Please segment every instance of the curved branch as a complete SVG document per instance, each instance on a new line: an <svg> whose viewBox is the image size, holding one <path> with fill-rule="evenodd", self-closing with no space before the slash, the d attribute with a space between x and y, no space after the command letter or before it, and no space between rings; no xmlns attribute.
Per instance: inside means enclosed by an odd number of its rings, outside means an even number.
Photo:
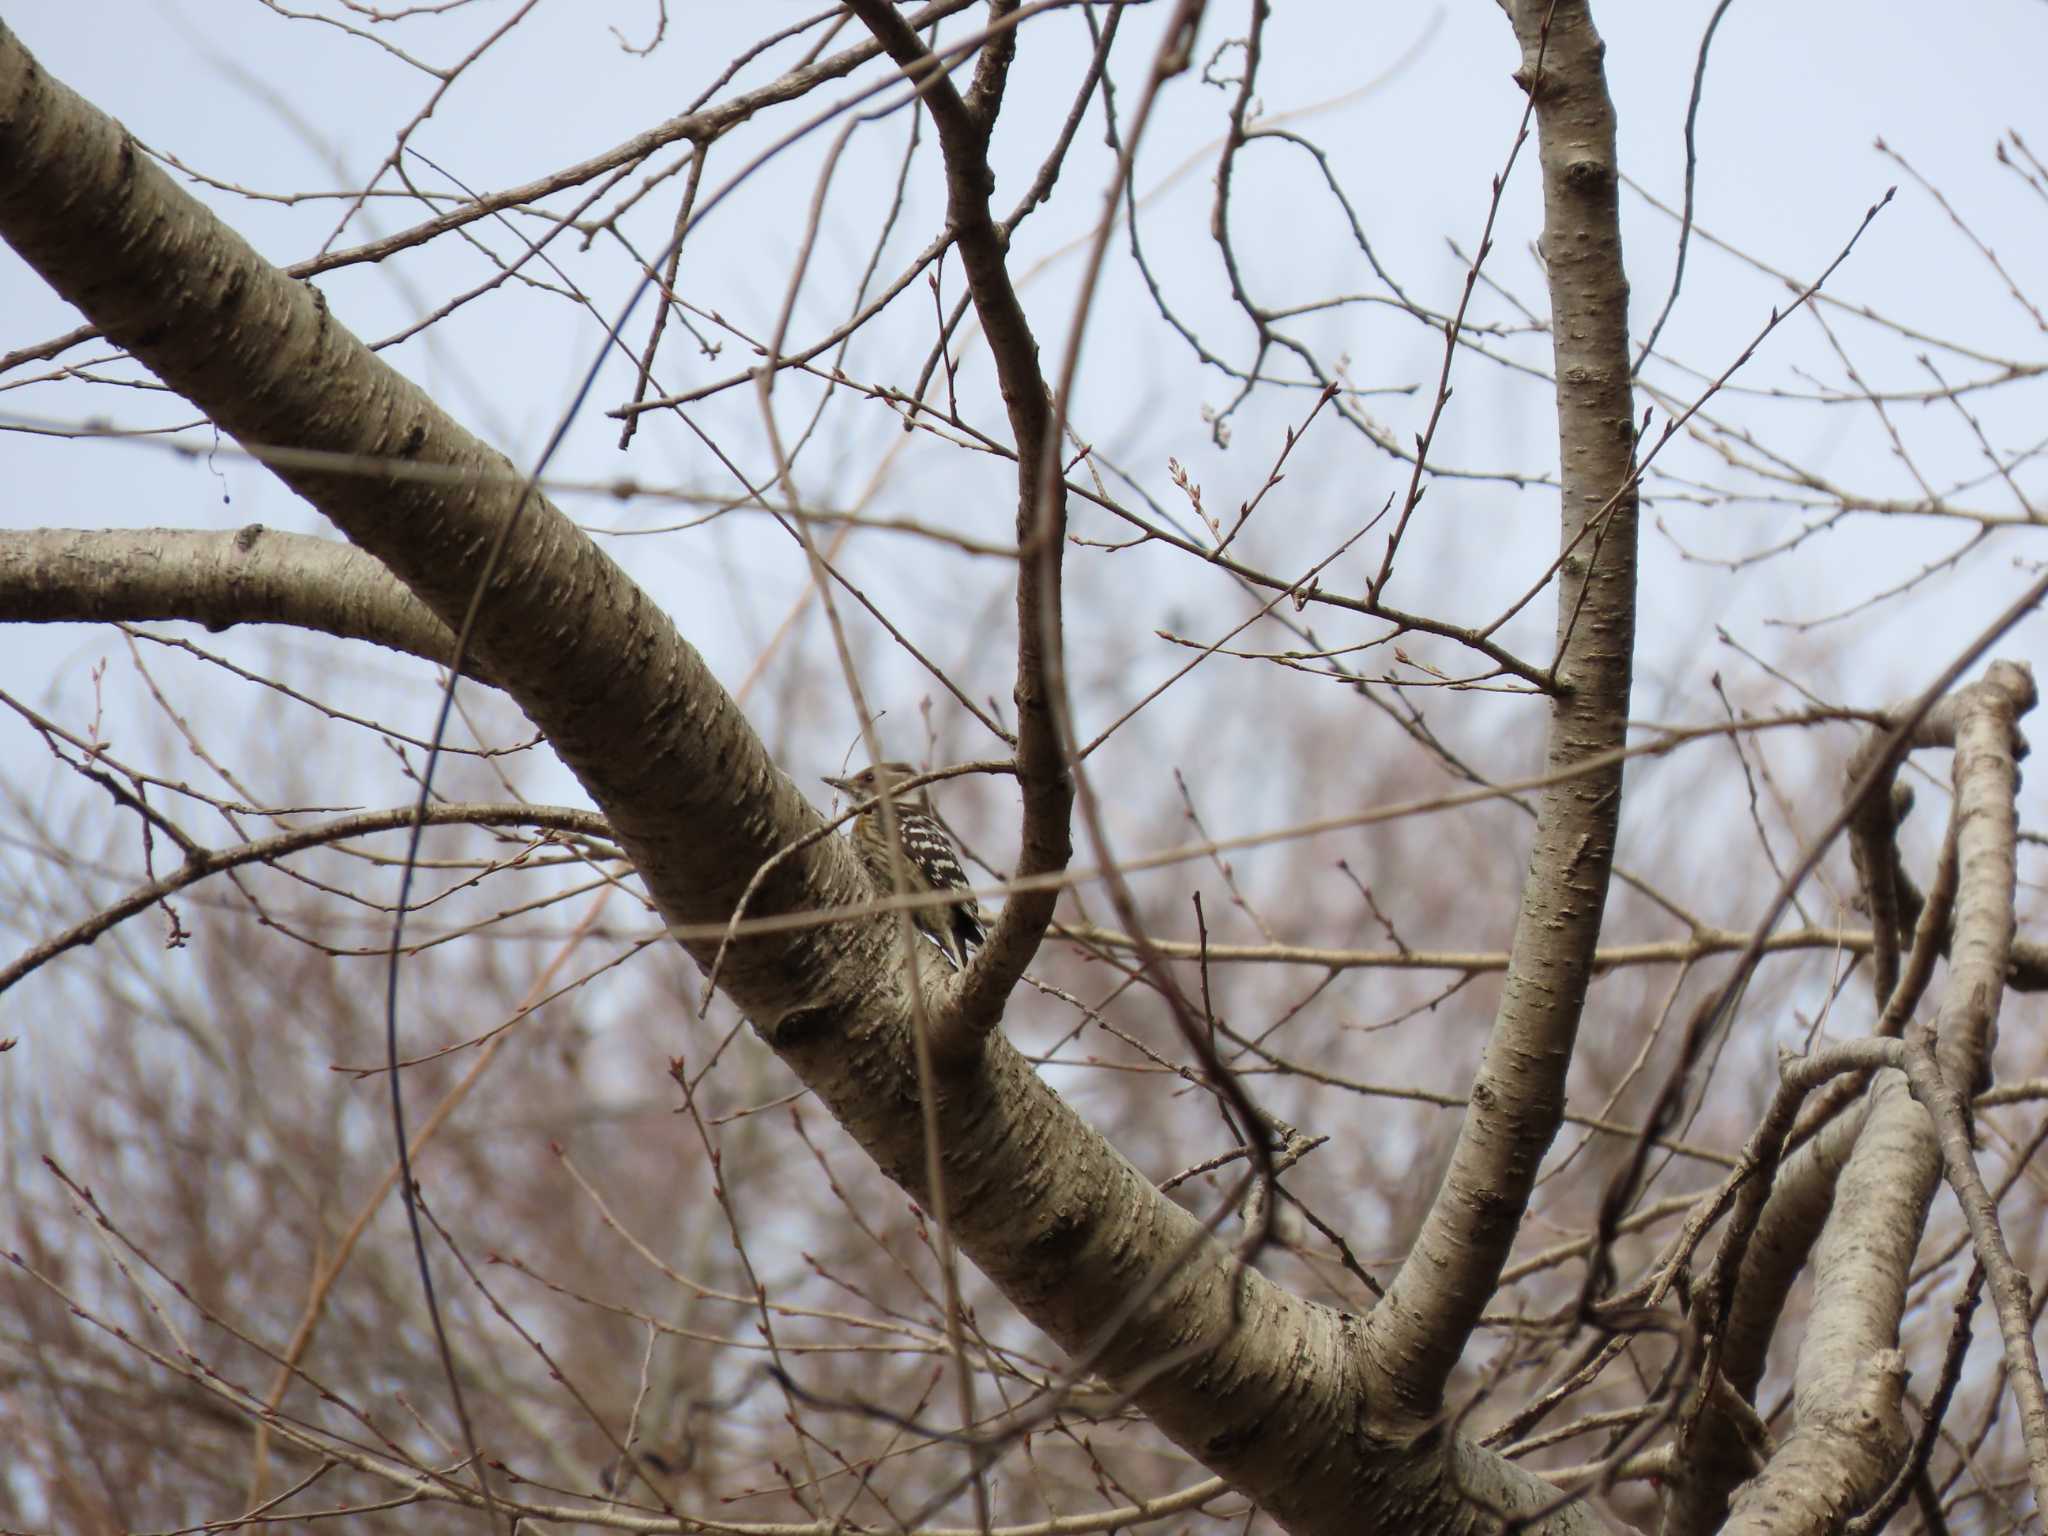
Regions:
<svg viewBox="0 0 2048 1536"><path fill-rule="evenodd" d="M1987 1081L2015 925L2014 898L2017 874L2017 718L2038 702L2032 672L2022 664L1995 662L1984 680L1954 695L1958 706L1953 735L1959 877L1948 989L1936 1018L1907 1032L1906 1073L1915 1098L1931 1115L1944 1171L1963 1211L1979 1261L1988 1278L2005 1346L2007 1375L2016 1397L2036 1503L2048 1502L2048 1395L2034 1341L2033 1301L2029 1280L2015 1264L1992 1199L1977 1166L1968 1098Z"/></svg>
<svg viewBox="0 0 2048 1536"><path fill-rule="evenodd" d="M1020 555L1017 597L1017 773L1024 812L1016 874L1021 877L1060 872L1070 863L1073 792L1054 717L1047 642L1061 624L1061 555L1065 541L1065 498L1044 482L1047 463L1058 469L1049 441L1053 416L1036 340L1007 268L1008 239L990 211L995 178L987 155L993 118L1014 45L1014 28L1001 28L984 51L970 106L906 19L886 0L846 0L851 9L921 92L937 131L946 172L949 224L1009 416L1018 470L1017 542ZM957 1054L996 1026L1005 1001L1043 940L1056 906L1057 890L1027 890L1007 901L986 945L935 1030L944 1054ZM996 21L1015 18L1014 7L996 6Z"/></svg>
<svg viewBox="0 0 2048 1536"><path fill-rule="evenodd" d="M1552 703L1545 763L1559 773L1624 744L1634 639L1636 524L1626 282L1619 225L1614 115L1602 67L1604 48L1584 0L1517 0L1508 6L1524 53L1517 79L1534 99L1539 132L1562 474L1557 678L1563 692ZM1371 1321L1369 1343L1407 1410L1426 1421L1439 1413L1445 1385L1497 1283L1544 1155L1561 1124L1566 1074L1595 958L1612 863L1623 781L1618 766L1573 776L1543 794L1502 997L1451 1163L1410 1254Z"/></svg>
<svg viewBox="0 0 2048 1536"><path fill-rule="evenodd" d="M407 830L415 821L414 806L360 813L223 849L192 851L175 871L140 886L64 931L38 944L0 970L0 995L37 969L70 950L92 944L112 928L174 894L216 874L258 863L269 863L297 852L377 833ZM569 833L582 838L608 838L611 831L601 816L579 809L521 804L436 804L427 807L423 817L428 825L531 826Z"/></svg>
<svg viewBox="0 0 2048 1536"><path fill-rule="evenodd" d="M1814 1265L1816 1287L1794 1378L1797 1427L1758 1475L1729 1502L1726 1523L1717 1518L1727 1473L1716 1457L1684 1490L1679 1529L1773 1530L1790 1518L1826 1523L1881 1496L1908 1441L1900 1407L1904 1375L1899 1336L1910 1297L1909 1280L1945 1161L1996 1295L2001 1260L2008 1280L2001 1316L2034 1474L2039 1483L2048 1406L2034 1354L2024 1280L2016 1283L1971 1151L1967 1099L1986 1082L1999 1001L2010 961L2015 867L2015 718L2035 703L2032 678L2023 667L1999 661L1983 681L1946 696L1926 712L1911 745L1955 747L1957 797L1951 825L1958 883L1949 987L1934 1022L1908 1030L1900 1070L1881 1072L1870 1090L1867 1113L1830 1202L1826 1188L1806 1192L1800 1210L1827 1209ZM1763 1337L1752 1331L1733 1360L1735 1390L1752 1391ZM1930 906L1914 949L1930 951L1939 917ZM1737 1251L1746 1275L1760 1269L1752 1253Z"/></svg>

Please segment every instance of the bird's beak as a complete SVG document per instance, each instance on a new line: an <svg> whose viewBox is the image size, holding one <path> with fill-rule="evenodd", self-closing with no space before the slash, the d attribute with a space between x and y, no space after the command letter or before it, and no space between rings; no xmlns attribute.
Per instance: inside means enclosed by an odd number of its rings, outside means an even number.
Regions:
<svg viewBox="0 0 2048 1536"><path fill-rule="evenodd" d="M829 786L844 792L851 792L851 784L849 779L829 776L824 776L821 781Z"/></svg>

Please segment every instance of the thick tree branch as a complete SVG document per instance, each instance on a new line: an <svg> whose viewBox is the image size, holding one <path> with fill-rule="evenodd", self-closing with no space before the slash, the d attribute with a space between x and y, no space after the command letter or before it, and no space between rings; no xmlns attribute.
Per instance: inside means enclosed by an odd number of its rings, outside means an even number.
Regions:
<svg viewBox="0 0 2048 1536"><path fill-rule="evenodd" d="M2034 1340L2033 1297L2028 1279L2016 1265L1976 1161L1968 1098L1987 1081L2015 925L2014 900L2017 872L2018 717L2038 702L2034 681L2026 666L1999 661L1981 682L1959 692L1953 732L1958 871L1955 930L1947 991L1940 1012L1926 1026L1908 1030L1907 1074L1915 1097L1931 1115L1944 1170L1963 1212L1990 1287L2005 1345L2007 1372L2018 1406L2036 1504L2048 1508L2048 1397Z"/></svg>
<svg viewBox="0 0 2048 1536"><path fill-rule="evenodd" d="M1702 1481L1687 1529L1771 1532L1795 1523L1831 1525L1871 1504L1889 1485L1908 1439L1900 1408L1904 1367L1899 1344L1910 1273L1943 1171L1955 1187L1996 1294L2001 1262L2008 1280L2000 1317L2036 1477L2048 1463L2040 1451L2048 1422L2024 1281L2016 1281L1971 1151L1967 1099L1986 1079L2013 931L2015 719L2035 702L2032 678L2023 668L2000 661L1985 679L1938 702L1914 736L1914 746L1955 746L1958 895L1949 987L1933 1023L1908 1032L1903 1071L1881 1071L1871 1087L1869 1112L1834 1195L1814 1258L1815 1295L1795 1370L1796 1428L1760 1474L1734 1497L1725 1526L1713 1522L1714 1486ZM1925 932L1915 949L1932 946Z"/></svg>
<svg viewBox="0 0 2048 1536"><path fill-rule="evenodd" d="M1517 0L1509 6L1524 59L1516 78L1534 98L1539 134L1562 477L1557 676L1562 691L1551 708L1546 764L1559 774L1624 744L1634 639L1636 534L1627 288L1619 225L1614 115L1602 67L1604 48L1584 0ZM1370 1344L1409 1411L1426 1421L1441 1411L1443 1389L1497 1283L1541 1163L1562 1119L1566 1075L1594 961L1611 871L1623 782L1618 766L1571 777L1543 794L1500 1005L1449 1169L1404 1265L1371 1321Z"/></svg>
<svg viewBox="0 0 2048 1536"><path fill-rule="evenodd" d="M1767 1194L1747 1189L1723 1235L1713 1278L1695 1311L1694 1328L1711 1337L1710 1379L1698 1385L1677 1437L1682 1454L1663 1491L1667 1536L1703 1536L1722 1527L1732 1491L1759 1470L1746 1433L1769 1350L1795 1281L1806 1267L1831 1210L1837 1186L1873 1104L1867 1073L1841 1077L1801 1111L1801 1124L1792 1130L1796 1153L1780 1170ZM1952 824L1928 899L1922 907L1904 977L1894 985L1873 1033L1881 1040L1896 1040L1931 978L1935 954L1947 943L1954 886L1955 853ZM1853 757L1866 766L1889 732L1871 738ZM1865 776L1860 772L1851 779L1851 793Z"/></svg>
<svg viewBox="0 0 2048 1536"><path fill-rule="evenodd" d="M1047 641L1061 626L1061 562L1066 526L1064 497L1043 481L1054 423L1036 340L1007 268L1008 238L990 210L995 179L987 151L995 112L1015 45L1012 29L1003 29L984 49L971 105L890 0L846 0L852 10L921 91L938 133L946 172L949 223L1010 421L1018 469L1017 544L1020 554L1017 596L1018 658L1013 696L1018 709L1017 766L1024 814L1016 872L1020 876L1059 872L1070 863L1073 792L1054 714ZM1005 1001L1044 937L1057 903L1057 890L1027 890L1010 898L947 1016L936 1025L948 1055L995 1026ZM1014 16L1014 5L993 6L992 25Z"/></svg>
<svg viewBox="0 0 2048 1536"><path fill-rule="evenodd" d="M171 529L107 530L48 529L0 532L0 622L105 622L190 621L217 632L239 624L281 624L372 643L446 665L453 651L453 633L376 559L349 544L251 526L229 533Z"/></svg>
<svg viewBox="0 0 2048 1536"><path fill-rule="evenodd" d="M1859 1509L1884 1488L1907 1442L1901 1407L1906 1367L1898 1348L1898 1326L1905 1307L1906 1280L1940 1173L1926 1116L1912 1100L1901 1073L1888 1069L1876 1075L1868 1114L1840 1180L1814 1256L1815 1295L1795 1370L1795 1426L1761 1474L1736 1494L1724 1530L1735 1533L1824 1528Z"/></svg>

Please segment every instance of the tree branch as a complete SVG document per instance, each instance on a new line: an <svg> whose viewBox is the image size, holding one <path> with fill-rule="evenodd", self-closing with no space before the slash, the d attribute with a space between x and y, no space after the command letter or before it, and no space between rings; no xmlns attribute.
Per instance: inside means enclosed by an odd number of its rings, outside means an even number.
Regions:
<svg viewBox="0 0 2048 1536"><path fill-rule="evenodd" d="M846 0L851 9L922 93L938 134L946 172L949 222L981 327L994 362L1014 441L1018 476L1017 541L1020 556L1017 594L1018 658L1013 696L1018 709L1017 772L1024 812L1016 874L1026 876L1063 871L1072 858L1071 819L1073 798L1048 683L1048 638L1057 635L1061 619L1061 554L1065 541L1065 503L1057 485L1045 486L1053 419L1036 340L1007 268L1008 240L990 210L995 178L987 153L993 117L1014 45L1012 29L1005 29L985 47L971 105L890 0ZM1057 890L1028 890L1010 898L950 1008L934 1025L942 1055L955 1055L995 1026L1008 996L1044 937L1057 901ZM1014 6L997 5L992 24L1014 15Z"/></svg>
<svg viewBox="0 0 2048 1536"><path fill-rule="evenodd" d="M1533 96L1538 124L1562 477L1557 615L1560 695L1552 703L1545 763L1558 773L1624 744L1634 638L1636 519L1626 281L1619 225L1614 115L1602 67L1604 48L1584 0L1517 0L1508 6L1524 56L1517 80ZM1449 1169L1404 1265L1372 1319L1368 1341L1410 1412L1427 1421L1439 1414L1444 1387L1498 1281L1540 1166L1562 1120L1565 1080L1594 962L1611 872L1623 781L1618 766L1572 776L1544 792L1502 996Z"/></svg>
<svg viewBox="0 0 2048 1536"><path fill-rule="evenodd" d="M453 633L376 559L348 544L250 525L231 533L171 529L107 530L44 529L0 532L0 622L105 622L190 621L217 632L246 622L282 624L379 645L446 665L453 650Z"/></svg>
<svg viewBox="0 0 2048 1536"><path fill-rule="evenodd" d="M1935 1019L1908 1031L1906 1072L1914 1095L1932 1117L1944 1171L1961 1207L1990 1286L2028 1455L2029 1473L2037 1504L2048 1508L2048 1396L2034 1342L2033 1298L2028 1279L2014 1261L1976 1162L1968 1098L1987 1080L2015 924L2014 897L2017 874L2018 717L2038 701L2032 674L2024 665L1998 661L1982 681L1957 693L1953 740L1959 882L1948 988Z"/></svg>
<svg viewBox="0 0 2048 1536"><path fill-rule="evenodd" d="M376 834L410 829L416 809L407 806L385 811L359 813L226 848L190 850L179 868L146 884L37 945L0 969L0 995L37 969L70 950L92 944L112 928L174 894L216 874L255 864L273 863L292 854ZM427 825L508 826L545 828L587 839L605 839L610 833L602 818L586 810L525 804L434 804L424 810Z"/></svg>
<svg viewBox="0 0 2048 1536"><path fill-rule="evenodd" d="M1908 1442L1901 1407L1905 1362L1898 1350L1912 1267L1945 1163L1997 1296L2001 1259L2008 1284L1999 1311L2037 1483L2048 1463L2042 1455L2048 1408L2033 1350L2025 1282L2017 1281L1971 1152L1967 1100L1986 1080L2013 930L2015 718L2034 703L2033 679L2022 667L1999 661L1985 680L1947 696L1930 709L1912 739L1914 746L1955 746L1958 895L1949 987L1933 1023L1908 1031L1901 1070L1881 1071L1871 1087L1868 1113L1834 1193L1812 1266L1817 1286L1795 1373L1796 1428L1760 1473L1733 1498L1725 1526L1712 1520L1715 1487L1703 1481L1691 1501L1698 1506L1685 1529L1782 1530L1788 1517L1826 1524L1866 1507L1885 1491ZM1915 949L1932 945L1924 932Z"/></svg>

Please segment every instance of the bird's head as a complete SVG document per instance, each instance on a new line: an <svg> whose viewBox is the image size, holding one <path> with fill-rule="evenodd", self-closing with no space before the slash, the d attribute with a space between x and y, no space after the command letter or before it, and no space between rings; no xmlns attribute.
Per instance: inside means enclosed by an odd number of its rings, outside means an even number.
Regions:
<svg viewBox="0 0 2048 1536"><path fill-rule="evenodd" d="M843 777L826 776L823 780L826 784L863 800L873 799L885 793L896 799L894 792L898 786L916 776L917 770L908 763L891 761L873 765L851 775ZM921 800L924 792L919 791L912 799Z"/></svg>

